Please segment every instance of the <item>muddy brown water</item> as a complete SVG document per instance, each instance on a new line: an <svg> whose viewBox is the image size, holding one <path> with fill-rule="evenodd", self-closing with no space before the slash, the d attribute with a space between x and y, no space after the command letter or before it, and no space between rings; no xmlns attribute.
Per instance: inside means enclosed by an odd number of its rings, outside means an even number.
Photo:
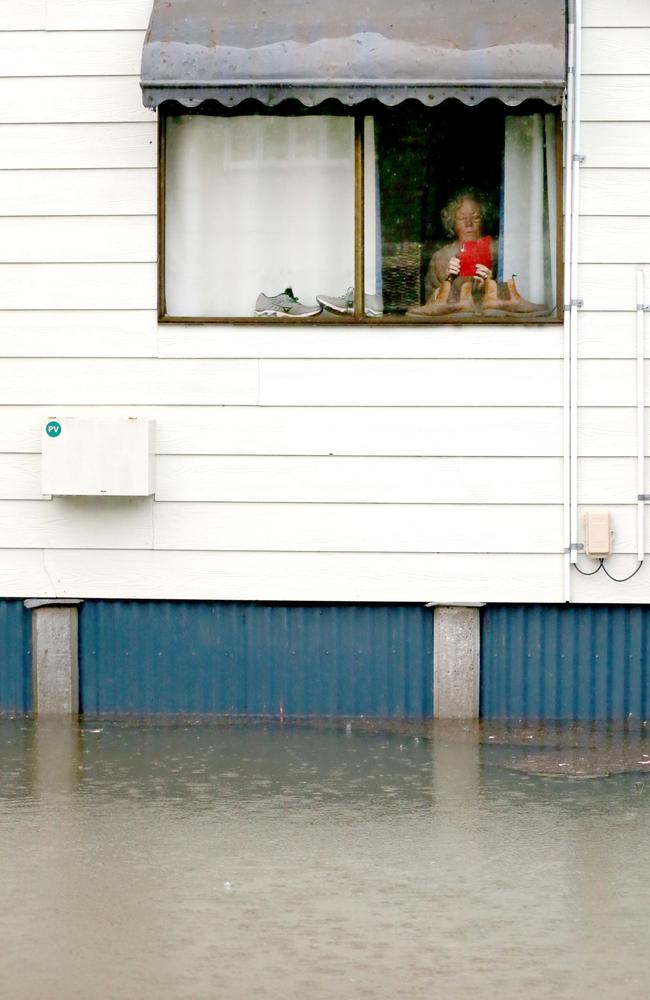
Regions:
<svg viewBox="0 0 650 1000"><path fill-rule="evenodd" d="M648 932L650 852L650 747L644 728L626 734L607 729L443 726L403 727L338 726L91 723L69 726L0 719L0 886L0 995L15 1000L98 998L246 1000L250 998L383 998L467 1000L646 1000L650 994Z"/></svg>

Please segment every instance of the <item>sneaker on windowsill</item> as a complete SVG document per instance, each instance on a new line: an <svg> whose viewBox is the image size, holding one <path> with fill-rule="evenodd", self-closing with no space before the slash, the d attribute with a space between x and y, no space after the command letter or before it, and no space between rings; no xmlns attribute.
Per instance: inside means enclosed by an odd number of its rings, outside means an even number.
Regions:
<svg viewBox="0 0 650 1000"><path fill-rule="evenodd" d="M255 307L255 316L306 318L317 315L323 310L320 304L309 306L300 303L294 294L292 288L288 287L285 291L274 296L268 296L264 293L259 293Z"/></svg>
<svg viewBox="0 0 650 1000"><path fill-rule="evenodd" d="M317 301L323 308L339 314L354 314L354 288L350 286L342 296L333 296L320 294L316 296ZM365 300L365 314L371 317L378 317L383 315L383 310L380 296L374 295L366 295Z"/></svg>

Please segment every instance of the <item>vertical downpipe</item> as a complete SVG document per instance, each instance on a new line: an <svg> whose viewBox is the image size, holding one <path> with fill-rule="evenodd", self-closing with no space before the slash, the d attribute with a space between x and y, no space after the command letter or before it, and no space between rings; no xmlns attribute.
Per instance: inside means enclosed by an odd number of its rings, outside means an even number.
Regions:
<svg viewBox="0 0 650 1000"><path fill-rule="evenodd" d="M355 125L355 274L354 297L354 313L355 319L363 318L365 311L364 285L365 279L365 207L364 118L362 114L357 114L354 119Z"/></svg>
<svg viewBox="0 0 650 1000"><path fill-rule="evenodd" d="M581 0L575 0L574 11L574 32L573 73L574 81L573 148L571 156L572 180L571 226L570 297L571 339L570 361L571 369L570 401L571 411L570 443L571 457L571 537L570 560L573 565L577 562L578 525L578 343L579 339L578 318L579 215L580 174L581 154L581 51L582 5Z"/></svg>
<svg viewBox="0 0 650 1000"><path fill-rule="evenodd" d="M645 376L645 345L644 341L645 293L645 278L643 270L637 270L636 281L637 310L636 315L637 351L637 514L637 557L639 562L643 562L645 555Z"/></svg>
<svg viewBox="0 0 650 1000"><path fill-rule="evenodd" d="M563 283L564 297L563 362L563 486L564 588L564 602L571 602L571 544L572 540L571 519L571 351L572 338L571 317L571 227L573 134L574 90L574 24L570 21L568 29L567 99L565 116L564 167L564 233L563 238L564 260L564 278Z"/></svg>

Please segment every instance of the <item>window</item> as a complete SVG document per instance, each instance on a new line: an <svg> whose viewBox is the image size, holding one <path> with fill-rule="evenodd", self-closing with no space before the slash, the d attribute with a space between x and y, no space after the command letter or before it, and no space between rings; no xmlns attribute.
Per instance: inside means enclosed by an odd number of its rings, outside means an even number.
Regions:
<svg viewBox="0 0 650 1000"><path fill-rule="evenodd" d="M542 101L528 100L513 108L491 98L471 107L452 99L431 108L409 100L392 109L376 101L365 101L354 110L330 100L311 110L292 100L272 109L249 100L232 111L205 102L196 113L169 102L162 112L161 318L171 320L214 320L327 323L543 321L556 318L560 292L558 276L560 127L556 112Z"/></svg>
<svg viewBox="0 0 650 1000"><path fill-rule="evenodd" d="M346 0L274 0L270 8L253 0L154 0L141 58L143 104L161 111L161 272L159 310L162 320L307 323L490 322L555 319L561 295L558 278L560 128L558 116L566 86L567 0L454 0L454 4L414 0L402 5L376 0L354 7Z"/></svg>

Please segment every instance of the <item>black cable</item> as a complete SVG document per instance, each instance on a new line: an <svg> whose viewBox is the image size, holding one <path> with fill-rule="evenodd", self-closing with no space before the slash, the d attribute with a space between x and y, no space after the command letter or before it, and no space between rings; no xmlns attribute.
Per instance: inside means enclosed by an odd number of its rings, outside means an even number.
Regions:
<svg viewBox="0 0 650 1000"><path fill-rule="evenodd" d="M606 572L604 565L604 560L600 558L598 567L594 570L590 572L587 572L581 569L577 564L577 562L574 564L575 568L580 574L588 577L596 574L602 569Z"/></svg>
<svg viewBox="0 0 650 1000"><path fill-rule="evenodd" d="M601 565L604 571L608 578L615 582L620 583L626 582L636 575L642 567L643 562L639 562L638 566L636 568L632 573L627 576L623 578L617 578L610 574L604 564L604 560L601 560Z"/></svg>

